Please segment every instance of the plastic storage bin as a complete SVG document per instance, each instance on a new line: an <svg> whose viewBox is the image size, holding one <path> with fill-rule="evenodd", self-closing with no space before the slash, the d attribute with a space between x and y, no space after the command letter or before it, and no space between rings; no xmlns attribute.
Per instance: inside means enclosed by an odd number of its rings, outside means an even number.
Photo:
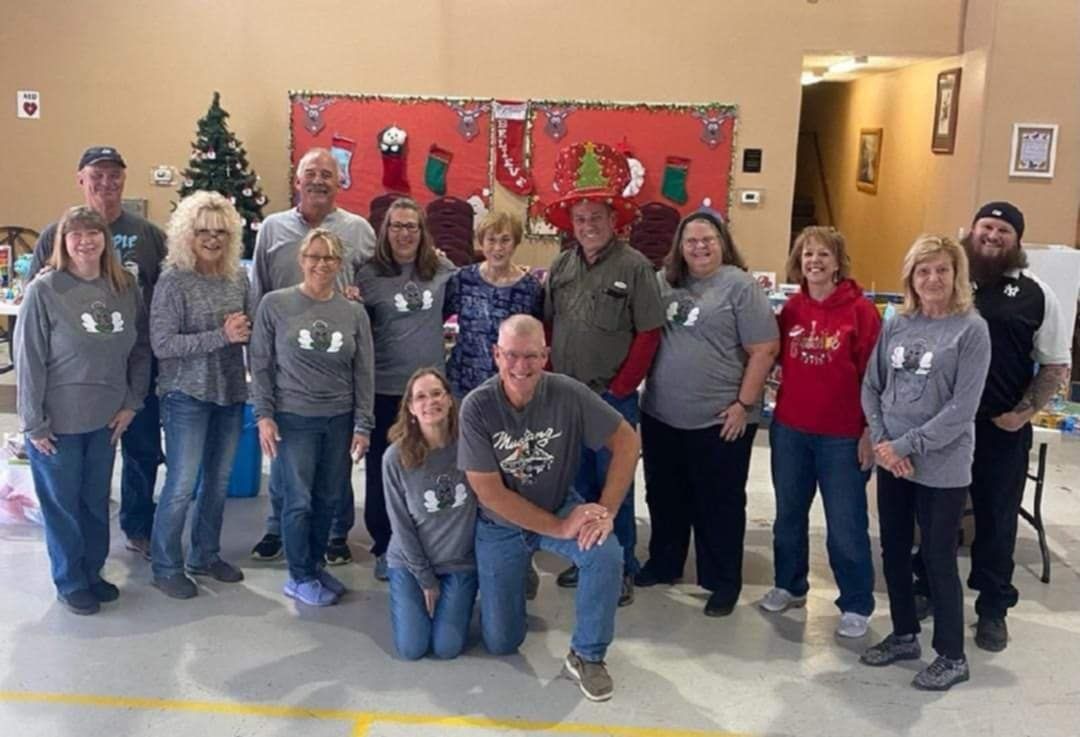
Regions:
<svg viewBox="0 0 1080 737"><path fill-rule="evenodd" d="M243 425L227 489L227 497L253 497L257 495L261 486L262 470L262 458L253 406L245 403L243 415Z"/></svg>

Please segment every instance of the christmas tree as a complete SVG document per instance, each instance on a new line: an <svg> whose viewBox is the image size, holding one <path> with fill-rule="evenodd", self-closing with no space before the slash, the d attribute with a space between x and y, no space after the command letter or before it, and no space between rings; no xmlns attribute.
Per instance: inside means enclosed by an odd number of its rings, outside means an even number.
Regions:
<svg viewBox="0 0 1080 737"><path fill-rule="evenodd" d="M181 199L198 190L217 191L231 200L244 222L244 256L249 259L253 251L257 232L263 219L262 209L268 202L259 185L260 178L250 171L244 147L229 129L226 120L230 116L220 105L220 93L214 92L212 103L206 115L198 121L197 138L193 143L189 166L184 172L184 179L179 190Z"/></svg>

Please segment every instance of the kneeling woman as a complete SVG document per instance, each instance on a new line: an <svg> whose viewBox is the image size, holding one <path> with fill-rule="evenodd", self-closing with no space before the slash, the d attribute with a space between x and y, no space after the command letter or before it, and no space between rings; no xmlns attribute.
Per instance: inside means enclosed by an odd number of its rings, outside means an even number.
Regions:
<svg viewBox="0 0 1080 737"><path fill-rule="evenodd" d="M298 254L304 282L297 286L271 292L260 301L251 340L251 368L261 450L273 459L284 487L283 540L290 575L283 593L305 604L322 607L335 603L345 590L341 582L324 570L324 556L332 517L351 472L349 455L356 461L365 453L373 424L372 411L374 384L373 351L369 320L363 308L335 291L335 281L345 249L336 235L324 229L314 229L302 240Z"/></svg>
<svg viewBox="0 0 1080 737"><path fill-rule="evenodd" d="M939 657L916 676L912 684L921 689L944 690L970 677L963 644L963 593L957 565L957 534L971 479L974 439L974 419L987 375L990 358L990 340L987 325L974 309L965 252L959 244L947 237L921 236L910 249L903 263L904 304L900 315L886 322L869 362L862 389L862 405L871 433L877 465L877 494L884 575L887 583L893 632L861 656L863 664L878 666L921 657L912 578L912 548L914 523L918 522L927 577L935 605L933 647Z"/></svg>
<svg viewBox="0 0 1080 737"><path fill-rule="evenodd" d="M474 553L476 500L463 472L457 469L457 410L447 379L436 369L418 369L408 381L396 420L387 433L392 444L383 457L383 480L387 510L392 530L387 556L390 585L390 610L396 650L401 658L415 660L429 653L444 659L456 657L464 647L478 586Z"/></svg>

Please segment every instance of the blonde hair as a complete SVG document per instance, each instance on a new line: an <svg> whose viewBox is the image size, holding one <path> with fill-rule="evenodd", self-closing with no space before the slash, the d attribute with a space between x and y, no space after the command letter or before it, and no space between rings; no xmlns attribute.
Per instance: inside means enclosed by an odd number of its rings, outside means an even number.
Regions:
<svg viewBox="0 0 1080 737"><path fill-rule="evenodd" d="M100 271L114 293L118 294L135 285L135 279L123 266L120 262L115 249L110 228L101 214L87 206L75 206L65 212L58 223L52 253L47 264L57 271L67 270L71 262L65 243L66 235L78 227L101 232L104 237L105 244L99 262Z"/></svg>
<svg viewBox="0 0 1080 737"><path fill-rule="evenodd" d="M194 246L200 219L210 215L216 215L221 218L229 235L218 273L231 279L239 272L241 255L243 251L243 221L231 202L218 192L199 190L181 200L170 218L167 228L168 253L165 260L167 265L184 271L195 271L197 261Z"/></svg>
<svg viewBox="0 0 1080 737"><path fill-rule="evenodd" d="M487 233L509 233L513 239L515 248L521 243L524 231L522 222L520 217L513 213L504 211L491 211L484 215L476 226L475 233L475 240L477 245L481 245Z"/></svg>
<svg viewBox="0 0 1080 737"><path fill-rule="evenodd" d="M431 449L428 445L416 420L409 410L415 383L424 376L433 376L440 382L450 403L447 416L448 437L456 439L458 432L458 417L457 404L448 381L441 371L435 368L428 367L417 369L409 379L400 403L397 416L387 435L389 442L398 445L403 467L407 469L417 468L423 465Z"/></svg>
<svg viewBox="0 0 1080 737"><path fill-rule="evenodd" d="M800 283L804 277L801 267L802 252L808 243L817 243L830 251L837 262L838 268L835 279L839 281L850 277L851 261L846 249L846 242L842 233L833 227L825 226L806 226L796 239L790 252L786 267L789 279L793 282Z"/></svg>
<svg viewBox="0 0 1080 737"><path fill-rule="evenodd" d="M302 240L300 244L298 252L299 256L303 256L314 241L318 240L322 240L326 243L329 255L340 259L344 259L345 251L343 243L338 235L325 228L314 228L308 232Z"/></svg>
<svg viewBox="0 0 1080 737"><path fill-rule="evenodd" d="M968 312L973 306L973 291L970 283L968 258L963 248L958 242L946 236L925 234L917 238L905 256L902 268L902 275L904 298L900 313L907 315L916 314L921 308L920 300L913 287L913 276L915 269L920 263L942 254L950 258L954 272L953 291L950 301L949 314L960 314Z"/></svg>

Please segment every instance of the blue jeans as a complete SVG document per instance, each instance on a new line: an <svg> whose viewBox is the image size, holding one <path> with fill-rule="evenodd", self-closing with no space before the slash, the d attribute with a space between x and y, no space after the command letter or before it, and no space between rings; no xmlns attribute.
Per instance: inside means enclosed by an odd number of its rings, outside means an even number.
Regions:
<svg viewBox="0 0 1080 737"><path fill-rule="evenodd" d="M614 635L615 617L623 570L623 552L614 536L609 536L603 544L584 551L579 549L576 539L557 539L493 521L481 511L477 520L475 547L479 579L482 639L488 651L497 655L514 653L524 640L526 633L525 575L531 555L538 549L547 550L572 561L579 568L579 582L575 592L576 622L570 645L583 660L594 662L603 660ZM583 501L571 492L556 515L562 518Z"/></svg>
<svg viewBox="0 0 1080 737"><path fill-rule="evenodd" d="M454 572L438 576L440 594L436 603L434 618L428 615L422 590L416 579L407 568L390 567L389 572L389 604L395 647L399 657L408 660L416 660L430 653L438 659L451 659L457 657L465 647L478 586L476 571Z"/></svg>
<svg viewBox="0 0 1080 737"><path fill-rule="evenodd" d="M190 505L195 500L191 514L190 543L187 553L187 568L205 568L219 559L220 537L228 482L243 423L243 402L224 406L199 400L175 390L166 394L161 401L166 453L166 477L154 518L152 541L152 568L154 576L161 578L179 574L185 566L181 540Z"/></svg>
<svg viewBox="0 0 1080 737"><path fill-rule="evenodd" d="M155 516L154 496L158 467L164 460L161 447L161 424L158 398L156 392L157 362L153 361L150 387L142 408L135 416L121 439L122 468L121 473L121 503L119 517L121 529L128 538L150 538Z"/></svg>
<svg viewBox="0 0 1080 737"><path fill-rule="evenodd" d="M598 502L605 482L611 459L611 451L605 447L595 451L588 448L583 448L581 464L575 482L575 490L588 502ZM625 575L635 575L640 566L635 554L637 538L634 502L634 485L632 482L614 519L614 533L623 549ZM619 412L630 425L636 429L639 423L639 413L638 394L636 391L626 397L619 400L606 391L601 398Z"/></svg>
<svg viewBox="0 0 1080 737"><path fill-rule="evenodd" d="M352 470L350 466L337 507L333 516L329 537L347 539L354 524L356 515L355 502L355 495L352 483ZM271 504L271 511L266 520L266 533L280 536L282 527L283 481L280 477L280 466L276 463L271 463L268 491ZM371 464L367 463L366 468L370 470Z"/></svg>
<svg viewBox="0 0 1080 737"><path fill-rule="evenodd" d="M283 498L282 521L283 542L290 576L294 581L301 582L315 578L323 562L332 518L337 508L351 468L349 452L352 437L353 419L351 412L332 417L307 417L279 411L275 417L281 439L278 444L276 462L282 483Z"/></svg>
<svg viewBox="0 0 1080 737"><path fill-rule="evenodd" d="M826 518L828 557L839 591L835 604L842 611L869 616L874 610L874 573L868 529L866 486L870 472L861 470L857 456L858 439L807 433L792 429L774 420L770 429L771 465L777 508L774 526L774 554L775 586L802 597L808 590L808 536L809 514L816 490L820 488Z"/></svg>
<svg viewBox="0 0 1080 737"><path fill-rule="evenodd" d="M116 449L110 442L111 430L103 429L77 434L56 434L56 454L44 455L26 437L26 448L42 513L53 581L59 593L65 595L82 590L99 581L109 548L109 517L108 504Z"/></svg>

